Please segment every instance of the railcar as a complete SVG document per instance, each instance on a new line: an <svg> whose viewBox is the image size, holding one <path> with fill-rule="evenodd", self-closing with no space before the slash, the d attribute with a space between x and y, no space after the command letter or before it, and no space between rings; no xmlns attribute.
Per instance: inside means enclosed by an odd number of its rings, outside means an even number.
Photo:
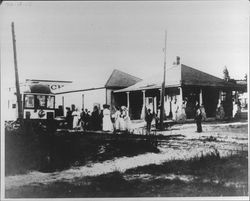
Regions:
<svg viewBox="0 0 250 201"><path fill-rule="evenodd" d="M55 96L50 90L49 86L40 84L38 85L34 85L30 86L30 90L23 92L22 99L23 97L22 103L23 101L23 119L40 120L45 120L49 118L55 118Z"/></svg>

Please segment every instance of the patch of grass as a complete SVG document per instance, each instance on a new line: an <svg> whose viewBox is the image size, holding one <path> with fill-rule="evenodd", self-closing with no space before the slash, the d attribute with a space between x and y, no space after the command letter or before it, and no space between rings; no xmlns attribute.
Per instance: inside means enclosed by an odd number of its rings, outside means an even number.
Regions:
<svg viewBox="0 0 250 201"><path fill-rule="evenodd" d="M40 160L39 160L41 156L46 154L46 151L39 145L38 138L37 136L27 136L16 132L14 133L6 133L5 138L5 173L6 175L24 173L31 169L39 169L40 165Z"/></svg>
<svg viewBox="0 0 250 201"><path fill-rule="evenodd" d="M149 152L159 152L159 150L148 141L139 141L123 139L124 140L105 140L104 138L96 139L79 135L64 135L62 136L50 135L43 131L39 133L31 133L30 135L26 135L20 131L14 131L10 132L6 130L5 139L5 175L23 174L32 170L38 170L44 172L53 172L53 171L66 169L72 166L79 166L84 165L89 162L100 162L112 159L115 157L128 156L133 156Z"/></svg>
<svg viewBox="0 0 250 201"><path fill-rule="evenodd" d="M226 187L220 184L204 183L196 181L186 183L178 179L171 180L167 179L156 179L144 181L139 179L130 181L125 180L122 173L118 172L116 172L94 177L90 177L69 183L63 182L56 182L48 185L34 186L24 186L17 189L13 189L6 191L6 198L60 198L64 197L68 198L99 197L176 197L219 196L239 196L243 194L232 187Z"/></svg>
<svg viewBox="0 0 250 201"><path fill-rule="evenodd" d="M224 158L221 158L213 154L206 155L202 157L196 157L187 161L176 160L167 162L161 165L150 165L129 170L124 173L117 171L104 175L89 177L78 179L69 183L65 182L57 182L46 185L34 186L24 186L6 191L6 197L11 198L55 198L66 197L70 198L77 197L180 197L219 196L244 196L248 194L248 167L247 152L243 152L240 154ZM193 175L195 179L187 182L177 178L172 180L161 177L155 177L158 175L171 174L169 173L179 175ZM147 174L151 174L152 179L143 180L139 178L132 180L126 180L124 176L134 174ZM226 186L225 183L231 181L245 183L244 187ZM200 164L205 162L203 161L207 161L205 166Z"/></svg>
<svg viewBox="0 0 250 201"><path fill-rule="evenodd" d="M220 157L218 152L214 151L209 154L199 157L195 157L189 160L174 160L164 163L160 165L154 165L154 164L133 169L127 170L126 173L129 174L145 174L158 175L165 174L188 175L192 175L198 177L200 181L204 180L208 180L211 182L215 182L223 184L228 181L234 180L235 181L242 181L247 183L248 173L248 165L247 152L242 152L236 155L233 155L229 157L223 158Z"/></svg>

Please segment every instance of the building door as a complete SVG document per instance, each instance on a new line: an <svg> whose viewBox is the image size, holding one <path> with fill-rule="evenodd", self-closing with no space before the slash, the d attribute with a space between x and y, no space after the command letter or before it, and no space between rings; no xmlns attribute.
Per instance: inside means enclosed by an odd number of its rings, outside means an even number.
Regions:
<svg viewBox="0 0 250 201"><path fill-rule="evenodd" d="M200 102L199 101L199 91L190 91L188 94L187 92L185 96L187 99L186 111L187 119L193 119L195 115L195 109L196 101Z"/></svg>
<svg viewBox="0 0 250 201"><path fill-rule="evenodd" d="M219 91L216 89L211 88L207 88L203 90L203 102L207 117L215 117L216 115L216 110L218 102L219 96Z"/></svg>

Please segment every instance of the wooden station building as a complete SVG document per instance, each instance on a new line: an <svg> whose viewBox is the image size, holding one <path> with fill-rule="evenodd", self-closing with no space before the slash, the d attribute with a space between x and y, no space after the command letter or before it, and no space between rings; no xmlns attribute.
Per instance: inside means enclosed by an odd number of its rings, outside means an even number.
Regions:
<svg viewBox="0 0 250 201"><path fill-rule="evenodd" d="M199 104L204 106L208 118L209 117L215 117L217 108L220 103L223 105L225 112L225 117L232 117L233 101L237 93L241 88L239 85L229 82L186 65L182 64L177 60L176 64L166 70L165 91L165 101L164 105L166 117L171 117L176 108L182 108L183 100L187 100L185 110L187 119L194 118L194 108L197 100ZM114 100L117 106L126 105L129 109L131 119L142 119L144 116L145 107L156 113L159 107L161 98L161 89L163 77L163 72L146 79L142 80L133 85L126 88L114 91Z"/></svg>

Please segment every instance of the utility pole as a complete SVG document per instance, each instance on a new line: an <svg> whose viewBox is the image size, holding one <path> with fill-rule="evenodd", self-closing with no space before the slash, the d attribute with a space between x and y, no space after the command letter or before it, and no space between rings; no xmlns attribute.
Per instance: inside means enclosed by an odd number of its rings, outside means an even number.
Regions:
<svg viewBox="0 0 250 201"><path fill-rule="evenodd" d="M21 120L23 116L22 115L22 109L21 98L19 82L19 78L17 64L16 46L15 32L14 27L14 22L11 23L12 31L13 46L14 58L14 62L15 76L16 92L17 99L18 113L18 119Z"/></svg>
<svg viewBox="0 0 250 201"><path fill-rule="evenodd" d="M165 90L165 86L166 70L166 47L167 35L167 31L165 31L165 40L164 55L164 67L163 80L162 84L161 97L161 101L160 116L160 129L163 130L164 128L163 122L164 114L164 102Z"/></svg>

